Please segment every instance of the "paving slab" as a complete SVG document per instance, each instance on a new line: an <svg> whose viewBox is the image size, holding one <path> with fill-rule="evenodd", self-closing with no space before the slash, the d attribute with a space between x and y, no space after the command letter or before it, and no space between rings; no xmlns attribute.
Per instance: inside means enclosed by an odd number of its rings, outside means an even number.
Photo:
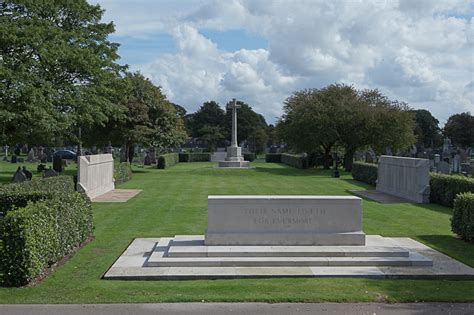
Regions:
<svg viewBox="0 0 474 315"><path fill-rule="evenodd" d="M178 266L173 263L168 266L152 267L148 265L151 258L158 260L175 259L167 256L167 244L172 247L174 243L173 238L143 238L135 239L124 252L124 253L104 275L104 279L117 280L148 280L189 279L251 278L290 277L350 277L383 278L436 279L474 279L474 269L418 242L408 238L391 238L374 235L367 235L368 244L388 246L392 246L409 252L409 257L265 257L240 257L251 261L288 259L292 262L299 260L301 266L278 266L272 265L246 266L231 261L236 257L194 257L188 258L187 266ZM404 260L412 262L410 266L383 266L377 265L377 260ZM180 236L179 239L190 244L202 244L202 236ZM215 266L197 266L202 258L215 259ZM320 260L320 266L308 266L307 259ZM354 266L354 261L360 261L361 258L366 260L365 266ZM339 260L338 266L330 266L330 260L335 261ZM195 264L190 263L194 260Z"/></svg>
<svg viewBox="0 0 474 315"><path fill-rule="evenodd" d="M115 189L92 199L92 202L102 203L103 202L121 203L126 202L144 190L138 189Z"/></svg>

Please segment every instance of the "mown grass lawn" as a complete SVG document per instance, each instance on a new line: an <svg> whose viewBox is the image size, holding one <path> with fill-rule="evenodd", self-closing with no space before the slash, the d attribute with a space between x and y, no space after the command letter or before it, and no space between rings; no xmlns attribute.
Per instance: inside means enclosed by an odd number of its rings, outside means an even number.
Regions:
<svg viewBox="0 0 474 315"><path fill-rule="evenodd" d="M72 258L36 286L27 288L0 288L0 303L106 303L212 301L316 302L321 301L388 301L392 302L425 301L474 301L474 281L342 279L332 278L237 279L233 280L161 281L113 281L101 280L102 276L135 237L149 237L173 236L177 234L203 234L207 223L207 194L266 194L345 195L347 189L368 188L365 184L352 180L350 174L343 173L340 179L331 178L329 171L317 170L299 170L278 164L254 162L255 169L247 170L227 170L215 169L213 163L183 163L166 170L136 168L132 180L120 186L120 188L141 188L143 192L125 204L94 204L95 239ZM363 203L364 231L368 234L411 237L474 267L474 245L456 239L450 230L451 209L435 205L398 204L383 205L365 199ZM5 177L11 178L11 165L0 161L0 182L6 182Z"/></svg>

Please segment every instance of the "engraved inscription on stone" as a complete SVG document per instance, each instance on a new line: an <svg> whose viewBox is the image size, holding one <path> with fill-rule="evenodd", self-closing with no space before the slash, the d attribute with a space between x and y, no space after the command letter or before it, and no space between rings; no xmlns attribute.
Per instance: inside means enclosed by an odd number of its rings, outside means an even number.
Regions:
<svg viewBox="0 0 474 315"><path fill-rule="evenodd" d="M248 218L250 224L251 223L261 225L306 225L310 224L326 215L326 209L320 208L306 208L302 207L298 208L289 208L285 207L283 208L254 208L242 209L243 215Z"/></svg>

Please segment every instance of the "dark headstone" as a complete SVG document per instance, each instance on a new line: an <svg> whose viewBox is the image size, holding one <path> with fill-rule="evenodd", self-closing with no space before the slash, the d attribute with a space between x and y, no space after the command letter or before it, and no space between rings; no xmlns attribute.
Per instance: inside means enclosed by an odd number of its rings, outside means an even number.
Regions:
<svg viewBox="0 0 474 315"><path fill-rule="evenodd" d="M15 156L16 154L17 156L21 154L21 150L20 147L15 147L14 152Z"/></svg>
<svg viewBox="0 0 474 315"><path fill-rule="evenodd" d="M144 159L144 165L151 165L151 158L148 152L147 153Z"/></svg>
<svg viewBox="0 0 474 315"><path fill-rule="evenodd" d="M31 180L32 178L32 173L27 170L25 166L23 166L22 171L26 176L28 180Z"/></svg>
<svg viewBox="0 0 474 315"><path fill-rule="evenodd" d="M11 163L17 163L17 156L15 155L14 154L11 158Z"/></svg>
<svg viewBox="0 0 474 315"><path fill-rule="evenodd" d="M28 144L27 146L26 144L22 146L21 149L21 153L26 154L28 154L29 150L28 148Z"/></svg>
<svg viewBox="0 0 474 315"><path fill-rule="evenodd" d="M18 168L14 175L12 179L12 182L17 183L23 182L28 180L26 175L23 172L19 166Z"/></svg>
<svg viewBox="0 0 474 315"><path fill-rule="evenodd" d="M49 177L53 177L58 176L58 173L52 169L50 168L43 171L43 177L45 178Z"/></svg>
<svg viewBox="0 0 474 315"><path fill-rule="evenodd" d="M57 172L59 173L63 171L62 161L61 156L57 155L53 157L53 169Z"/></svg>

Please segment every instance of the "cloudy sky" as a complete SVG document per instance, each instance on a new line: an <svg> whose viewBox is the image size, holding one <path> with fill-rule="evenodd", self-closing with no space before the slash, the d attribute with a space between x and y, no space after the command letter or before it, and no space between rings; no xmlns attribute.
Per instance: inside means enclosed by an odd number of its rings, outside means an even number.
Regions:
<svg viewBox="0 0 474 315"><path fill-rule="evenodd" d="M131 70L139 70L156 84L161 86L169 99L193 112L206 100L217 100L222 106L233 97L244 101L264 115L270 124L280 116L283 102L293 91L305 88L321 87L336 82L351 84L358 88L377 88L391 98L406 102L412 107L429 109L443 124L451 114L466 111L474 112L474 2L469 0L454 1L414 0L357 1L275 0L88 0L92 3L99 3L106 11L104 20L115 22L116 32L110 39L120 43L121 63L130 65Z"/></svg>

